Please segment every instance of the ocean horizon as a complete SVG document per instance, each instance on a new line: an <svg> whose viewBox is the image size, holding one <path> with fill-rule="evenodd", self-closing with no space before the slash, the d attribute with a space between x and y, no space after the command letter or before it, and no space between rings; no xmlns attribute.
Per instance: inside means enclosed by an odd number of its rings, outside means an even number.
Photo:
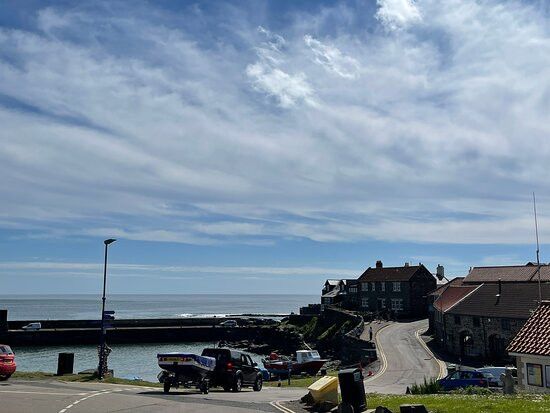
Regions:
<svg viewBox="0 0 550 413"><path fill-rule="evenodd" d="M241 314L261 314L286 315L292 312L297 313L300 307L320 301L320 295L304 294L109 294L106 299L106 309L115 311L115 317L119 319L150 318L220 317ZM101 294L2 294L0 298L0 309L8 309L8 321L33 320L57 320L96 319L100 318L101 308Z"/></svg>

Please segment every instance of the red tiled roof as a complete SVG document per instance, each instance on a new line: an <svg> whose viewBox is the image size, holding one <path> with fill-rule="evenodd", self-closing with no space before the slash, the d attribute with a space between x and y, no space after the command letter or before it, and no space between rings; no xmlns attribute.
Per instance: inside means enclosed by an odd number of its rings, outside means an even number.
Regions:
<svg viewBox="0 0 550 413"><path fill-rule="evenodd" d="M460 286L454 286L451 284L442 292L434 303L434 308L440 312L444 312L454 305L477 288L481 286L477 285L467 286L458 285Z"/></svg>
<svg viewBox="0 0 550 413"><path fill-rule="evenodd" d="M468 295L447 310L450 313L478 316L508 318L523 319L528 319L531 313L538 305L538 283L502 283L502 287L500 297L498 284L492 283L480 284L470 295ZM550 283L541 284L542 299L550 299Z"/></svg>
<svg viewBox="0 0 550 413"><path fill-rule="evenodd" d="M464 279L464 283L475 283L496 282L500 279L504 282L523 282L531 280L537 269L536 265L526 265L522 266L505 266L483 267L474 267Z"/></svg>
<svg viewBox="0 0 550 413"><path fill-rule="evenodd" d="M550 301L542 301L542 303L530 317L509 345L507 351L511 353L517 353L550 356Z"/></svg>
<svg viewBox="0 0 550 413"><path fill-rule="evenodd" d="M369 267L359 278L358 280L362 282L369 281L369 282L378 281L408 281L422 266L405 266L401 267L387 267L373 268Z"/></svg>

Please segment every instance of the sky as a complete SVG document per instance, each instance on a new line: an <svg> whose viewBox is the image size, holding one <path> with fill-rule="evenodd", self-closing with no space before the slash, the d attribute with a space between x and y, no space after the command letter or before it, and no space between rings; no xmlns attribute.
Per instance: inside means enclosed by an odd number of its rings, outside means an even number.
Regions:
<svg viewBox="0 0 550 413"><path fill-rule="evenodd" d="M536 198L541 263L550 261L550 75L550 7L548 1L503 0L229 1L91 1L3 0L0 15L0 276L3 294L102 293L104 238L117 238L108 251L108 293L189 293L318 294L326 278L356 278L379 259L387 266L422 263L433 272L440 263L449 278L466 275L472 266L524 264L536 260L533 192Z"/></svg>

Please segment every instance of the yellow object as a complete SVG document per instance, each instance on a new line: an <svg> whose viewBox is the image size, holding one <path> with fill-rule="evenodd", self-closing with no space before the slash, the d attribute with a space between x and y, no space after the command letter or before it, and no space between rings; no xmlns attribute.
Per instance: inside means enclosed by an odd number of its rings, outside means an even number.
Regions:
<svg viewBox="0 0 550 413"><path fill-rule="evenodd" d="M309 386L308 388L315 402L330 401L338 405L338 381L337 377L324 376Z"/></svg>

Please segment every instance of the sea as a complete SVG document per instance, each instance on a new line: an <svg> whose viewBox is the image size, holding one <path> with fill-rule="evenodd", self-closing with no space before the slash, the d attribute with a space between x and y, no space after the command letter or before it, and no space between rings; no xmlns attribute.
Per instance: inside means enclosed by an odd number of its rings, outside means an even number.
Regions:
<svg viewBox="0 0 550 413"><path fill-rule="evenodd" d="M292 312L298 313L300 307L319 301L319 295L287 295L265 294L258 295L208 294L114 294L106 297L106 310L114 310L116 319L151 318L219 317L244 314L265 315L272 318L279 318ZM97 295L80 294L78 295L0 295L0 309L8 309L8 321L23 320L30 321L53 320L89 320L100 319L101 311L101 297ZM160 352L185 351L200 353L203 348L217 345L213 342L182 342L181 343L109 344L113 351L108 358L109 368L113 370L115 377L126 378L140 378L154 382L160 370L157 364L156 354ZM68 342L65 346L14 347L18 371L33 371L56 372L59 353L67 352L74 353L74 372L96 368L98 363L97 345L72 345ZM253 360L259 362L262 355L252 355Z"/></svg>

